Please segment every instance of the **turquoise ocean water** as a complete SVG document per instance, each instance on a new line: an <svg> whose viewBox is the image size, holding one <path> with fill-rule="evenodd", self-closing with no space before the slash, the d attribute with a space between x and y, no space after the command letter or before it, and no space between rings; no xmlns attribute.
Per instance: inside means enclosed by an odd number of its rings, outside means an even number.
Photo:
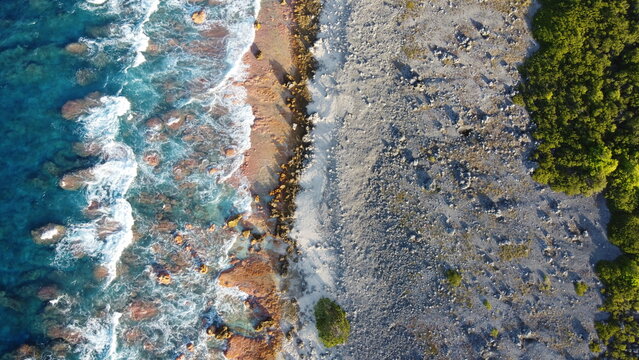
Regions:
<svg viewBox="0 0 639 360"><path fill-rule="evenodd" d="M225 219L249 208L250 197L243 186L231 186L226 181L241 163L241 152L247 148L252 115L244 100L244 90L233 83L242 78L239 60L252 41L256 7L254 0L200 1L172 0L8 0L0 2L0 132L0 219L0 353L7 357L25 343L32 346L39 359L173 359L184 353L191 359L217 358L224 345L206 336L205 327L220 320L251 333L251 321L241 293L219 287L214 279L228 264L228 252L238 233L221 229ZM66 236L54 245L39 245L33 241L30 231L50 223L66 226ZM69 100L92 98L73 121L62 118L61 109ZM60 180L74 174L83 180L79 190L71 191L61 189ZM190 15L203 9L207 14L205 24L194 25ZM157 283L157 275L170 273L172 281L168 286ZM136 307L148 310L145 315L134 315ZM174 240L178 233L184 240L180 244ZM201 273L202 264L210 271Z"/></svg>

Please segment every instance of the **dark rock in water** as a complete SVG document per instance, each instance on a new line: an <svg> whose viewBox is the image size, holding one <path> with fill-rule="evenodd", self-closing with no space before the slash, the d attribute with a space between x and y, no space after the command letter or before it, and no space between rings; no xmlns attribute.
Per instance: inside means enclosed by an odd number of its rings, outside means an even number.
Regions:
<svg viewBox="0 0 639 360"><path fill-rule="evenodd" d="M64 175L62 179L60 180L59 185L62 189L67 190L77 190L81 188L85 185L87 181L90 181L94 179L93 175L90 169L86 169Z"/></svg>
<svg viewBox="0 0 639 360"><path fill-rule="evenodd" d="M95 156L99 154L101 147L98 143L82 143L78 142L73 144L73 150L78 156L83 157Z"/></svg>
<svg viewBox="0 0 639 360"><path fill-rule="evenodd" d="M69 44L65 46L65 50L69 52L70 53L78 55L83 54L88 50L88 46L87 45L82 43L75 42Z"/></svg>
<svg viewBox="0 0 639 360"><path fill-rule="evenodd" d="M145 152L143 159L147 164L153 167L157 167L160 163L161 161L160 154L156 151L150 151L146 153Z"/></svg>
<svg viewBox="0 0 639 360"><path fill-rule="evenodd" d="M163 124L161 119L157 118L152 118L146 121L146 125L150 130L157 131L161 131L163 128Z"/></svg>
<svg viewBox="0 0 639 360"><path fill-rule="evenodd" d="M87 68L83 68L78 70L77 69L75 76L76 82L78 85L85 86L93 82L97 79L97 76L94 70Z"/></svg>
<svg viewBox="0 0 639 360"><path fill-rule="evenodd" d="M14 357L14 359L18 360L35 359L39 359L41 356L41 350L35 346L27 344L22 344L16 351Z"/></svg>
<svg viewBox="0 0 639 360"><path fill-rule="evenodd" d="M5 291L0 291L0 307L5 307L13 310L17 312L18 312L22 311L23 303L16 299L12 296L8 295Z"/></svg>
<svg viewBox="0 0 639 360"><path fill-rule="evenodd" d="M100 105L100 101L101 93L97 92L93 92L88 95L83 99L71 100L64 104L61 110L61 113L64 118L68 120L74 120L78 118L82 115L87 113L92 108Z"/></svg>
<svg viewBox="0 0 639 360"><path fill-rule="evenodd" d="M53 339L61 339L71 344L78 344L84 340L84 338L80 332L76 330L71 329L60 326L52 326L47 329L47 336Z"/></svg>
<svg viewBox="0 0 639 360"><path fill-rule="evenodd" d="M50 245L56 243L64 237L66 232L66 228L61 225L50 223L46 225L37 229L32 230L31 233L32 237L37 244L46 245Z"/></svg>
<svg viewBox="0 0 639 360"><path fill-rule="evenodd" d="M60 175L60 168L54 163L50 161L48 161L43 164L42 168L43 172L49 175L56 176L56 177Z"/></svg>
<svg viewBox="0 0 639 360"><path fill-rule="evenodd" d="M232 334L227 326L225 325L215 326L217 325L212 325L208 327L206 331L208 336L212 336L219 340L229 339L232 335Z"/></svg>
<svg viewBox="0 0 639 360"><path fill-rule="evenodd" d="M159 312L155 303L149 302L139 301L135 301L130 305L129 310L130 315L132 320L139 321L149 319L156 316Z"/></svg>
<svg viewBox="0 0 639 360"><path fill-rule="evenodd" d="M48 285L39 289L37 293L37 297L42 301L46 301L54 299L58 296L59 290L57 286L55 285Z"/></svg>

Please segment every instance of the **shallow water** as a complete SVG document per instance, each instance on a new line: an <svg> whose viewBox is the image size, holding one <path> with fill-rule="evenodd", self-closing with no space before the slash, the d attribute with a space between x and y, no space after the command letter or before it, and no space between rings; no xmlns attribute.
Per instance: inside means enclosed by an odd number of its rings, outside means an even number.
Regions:
<svg viewBox="0 0 639 360"><path fill-rule="evenodd" d="M0 109L4 115L0 151L2 179L0 197L1 233L4 251L0 252L0 330L0 353L8 353L25 343L37 346L46 357L95 359L176 358L191 341L195 347L188 358L203 358L220 353L221 343L206 338L206 326L223 319L248 333L252 330L242 294L218 287L214 278L228 263L228 250L238 233L221 229L225 219L249 208L250 196L243 187L234 187L225 182L240 165L253 118L250 107L244 103L244 89L231 83L241 77L239 60L252 41L256 5L253 0L229 1L203 7L179 0L109 0L101 5L80 1L31 0L0 2ZM55 246L36 245L29 231L49 223L66 225L68 234ZM90 106L75 120L65 120L59 111L68 100L81 99L96 91ZM82 189L65 192L58 183L65 174L80 174L85 178ZM133 319L130 311L131 303L144 303L158 312L149 319ZM202 8L208 15L203 25L194 25L189 16ZM86 45L86 51L75 55L64 49L72 41ZM171 285L161 285L155 280L158 273L171 273ZM93 150L88 156L77 155L78 142ZM182 233L185 243L177 244L173 238ZM48 295L40 291L44 286L55 287ZM209 266L206 275L197 270L203 265Z"/></svg>

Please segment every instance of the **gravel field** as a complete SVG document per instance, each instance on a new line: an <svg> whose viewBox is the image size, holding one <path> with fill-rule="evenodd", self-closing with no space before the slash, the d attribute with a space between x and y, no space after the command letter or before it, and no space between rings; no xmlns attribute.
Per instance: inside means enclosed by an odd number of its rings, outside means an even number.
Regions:
<svg viewBox="0 0 639 360"><path fill-rule="evenodd" d="M535 165L526 159L536 144L529 134L532 126L525 110L510 101L520 77L516 68L535 47L529 28L535 5L519 1L406 1L402 0L374 1L334 0L325 2L320 38L314 50L320 66L311 88L315 100L309 110L316 113L313 155L301 179L303 190L298 197L297 223L293 233L301 250L289 281L291 294L297 298L302 312L290 342L285 346L284 358L383 359L589 359L588 344L594 335L593 321L601 301L600 284L592 269L597 260L614 258L619 251L607 242L604 229L609 215L602 199L566 196L534 182L530 177ZM312 305L321 295L336 299L349 314L352 335L346 345L324 350L314 335ZM461 286L450 286L444 274L451 268L462 273ZM590 288L583 297L575 295L575 281L584 281Z"/></svg>

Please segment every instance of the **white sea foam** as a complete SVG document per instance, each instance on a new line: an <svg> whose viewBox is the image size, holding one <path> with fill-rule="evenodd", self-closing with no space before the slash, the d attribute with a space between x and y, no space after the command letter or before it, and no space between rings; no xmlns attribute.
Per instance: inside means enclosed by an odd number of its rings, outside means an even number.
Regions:
<svg viewBox="0 0 639 360"><path fill-rule="evenodd" d="M40 238L44 240L48 240L52 239L60 234L59 228L57 227L50 228L52 229L46 231L41 234Z"/></svg>
<svg viewBox="0 0 639 360"><path fill-rule="evenodd" d="M81 359L98 359L115 360L117 351L117 328L122 314L118 312L113 312L110 316L103 318L99 318L95 317L89 318L83 326L76 325L72 325L68 328L79 332L85 340L75 349Z"/></svg>
<svg viewBox="0 0 639 360"><path fill-rule="evenodd" d="M160 1L158 0L145 0L143 6L147 9L144 15L142 22L136 27L136 31L133 37L134 41L133 42L134 48L136 52L136 56L134 62L132 66L136 67L140 65L146 61L143 52L147 50L149 43L149 38L146 34L144 30L145 25L149 20L152 14L153 14L158 10Z"/></svg>
<svg viewBox="0 0 639 360"><path fill-rule="evenodd" d="M130 102L125 98L121 96L104 96L100 98L101 106L93 108L88 113L79 119L83 126L83 137L88 141L98 141L102 143L109 141L113 141L119 132L120 124L118 119L130 110Z"/></svg>
<svg viewBox="0 0 639 360"><path fill-rule="evenodd" d="M133 60L129 65L125 67L124 72L131 68L137 67L146 61L145 57L143 53L147 50L150 40L145 31L145 26L149 21L151 17L159 8L160 0L138 0L135 6L130 6L132 1L124 0L85 0L90 6L80 5L87 10L94 10L105 11L110 14L124 16L128 19L134 19L132 22L124 23L117 27L114 36L98 40L80 39L92 49L93 54L99 53L110 47L117 48L122 47L125 43L130 47L134 56ZM105 5L97 7L94 5Z"/></svg>
<svg viewBox="0 0 639 360"><path fill-rule="evenodd" d="M86 183L85 197L88 205L94 201L100 205L100 217L90 222L71 226L68 235L57 246L56 262L61 265L69 265L69 255L86 254L95 258L108 269L107 285L116 277L116 266L123 251L132 241L132 227L134 223L131 206L124 198L137 174L137 165L132 149L126 145L115 140L120 128L120 118L130 110L130 103L126 98L119 96L105 96L100 99L101 105L90 110L88 114L81 117L79 121L83 126L83 138L90 143L98 143L101 147L101 162L90 169L91 177Z"/></svg>

